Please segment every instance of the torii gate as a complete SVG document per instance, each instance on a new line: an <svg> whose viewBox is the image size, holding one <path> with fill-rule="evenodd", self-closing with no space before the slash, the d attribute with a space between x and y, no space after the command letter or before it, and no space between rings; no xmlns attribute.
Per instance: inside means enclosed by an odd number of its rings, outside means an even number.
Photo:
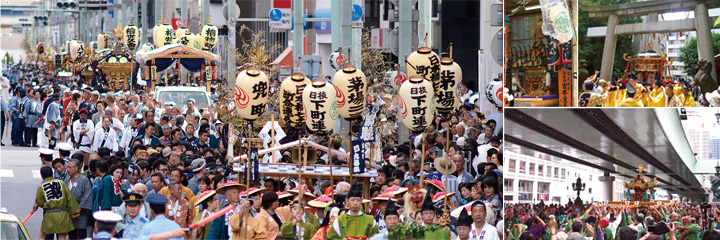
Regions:
<svg viewBox="0 0 720 240"><path fill-rule="evenodd" d="M607 19L607 25L601 67L600 79L611 79L617 40L617 36L656 33L663 33L693 31L697 31L698 59L704 59L710 61L712 66L711 72L713 79L717 79L715 66L715 62L711 34L712 23L715 19L709 17L708 8L720 7L720 2L714 1L692 0L679 1L675 0L656 0L652 1L600 6L581 5L581 9L586 12L591 19L602 20ZM694 11L695 18L669 21L663 21L661 25L656 22L649 22L618 25L619 18L624 18L680 11ZM656 20L657 22L657 18L648 18Z"/></svg>

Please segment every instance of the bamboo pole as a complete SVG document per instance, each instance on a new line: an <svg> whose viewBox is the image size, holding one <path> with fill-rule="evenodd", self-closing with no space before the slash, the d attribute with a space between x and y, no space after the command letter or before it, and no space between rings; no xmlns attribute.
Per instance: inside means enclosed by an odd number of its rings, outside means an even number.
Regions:
<svg viewBox="0 0 720 240"><path fill-rule="evenodd" d="M352 120L348 120L349 126L349 130L348 139L350 151L349 152L349 158L350 156L349 163L350 161L349 167L350 165L349 172L349 180L352 184L353 176L353 170L354 156L353 152L354 150L352 144Z"/></svg>
<svg viewBox="0 0 720 240"><path fill-rule="evenodd" d="M421 147L421 155L420 178L419 180L420 184L420 188L422 188L424 187L424 183L423 179L424 177L424 173L423 166L424 168L425 147L424 143L426 134L423 130L422 134Z"/></svg>
<svg viewBox="0 0 720 240"><path fill-rule="evenodd" d="M330 191L331 201L334 202L334 193L332 188L334 183L333 170L333 165L330 153L331 146L330 135L328 132L328 151L327 153L328 157L328 161L330 165L330 181L331 179L330 185L331 189Z"/></svg>
<svg viewBox="0 0 720 240"><path fill-rule="evenodd" d="M269 146L271 148L275 146L275 129L274 131L275 123L274 114L271 114L271 142ZM275 151L272 151L271 154L271 158L272 158L270 162L275 163L276 160L275 155Z"/></svg>

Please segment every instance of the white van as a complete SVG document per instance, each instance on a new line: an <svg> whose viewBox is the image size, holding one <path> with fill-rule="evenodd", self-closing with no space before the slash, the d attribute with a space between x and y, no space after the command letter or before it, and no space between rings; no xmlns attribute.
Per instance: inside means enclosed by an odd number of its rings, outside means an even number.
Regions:
<svg viewBox="0 0 720 240"><path fill-rule="evenodd" d="M205 109L209 108L212 103L210 100L210 93L207 92L205 86L199 87L175 86L169 86L167 87L155 87L155 92L154 99L159 100L164 104L171 102L183 110L187 110L187 101L191 99L195 100L195 108L200 109Z"/></svg>

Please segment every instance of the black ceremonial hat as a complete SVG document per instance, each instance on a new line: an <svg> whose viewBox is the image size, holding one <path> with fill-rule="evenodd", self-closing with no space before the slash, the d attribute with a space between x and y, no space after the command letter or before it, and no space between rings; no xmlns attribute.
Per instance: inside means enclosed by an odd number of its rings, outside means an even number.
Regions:
<svg viewBox="0 0 720 240"><path fill-rule="evenodd" d="M348 198L353 197L362 197L362 192L363 194L362 187L357 183L356 179L351 186L350 190L348 194Z"/></svg>

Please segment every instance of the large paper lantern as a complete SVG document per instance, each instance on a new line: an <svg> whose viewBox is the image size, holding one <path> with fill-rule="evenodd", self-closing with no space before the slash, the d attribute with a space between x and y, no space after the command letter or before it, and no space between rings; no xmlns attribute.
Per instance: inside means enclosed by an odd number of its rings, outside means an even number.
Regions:
<svg viewBox="0 0 720 240"><path fill-rule="evenodd" d="M211 23L209 23L203 27L201 31L202 41L203 45L202 46L202 50L211 50L215 45L217 41L217 37L218 29L216 26Z"/></svg>
<svg viewBox="0 0 720 240"><path fill-rule="evenodd" d="M191 33L190 31L186 31L183 35L178 38L178 43L188 46L192 44L193 43L195 38L195 34Z"/></svg>
<svg viewBox="0 0 720 240"><path fill-rule="evenodd" d="M109 37L105 32L101 32L101 33L97 35L97 37L98 49L101 50L109 47Z"/></svg>
<svg viewBox="0 0 720 240"><path fill-rule="evenodd" d="M438 87L435 94L435 106L438 112L445 114L450 112L456 106L458 101L457 88L462 79L462 69L452 58L446 57L441 58L440 75L440 79Z"/></svg>
<svg viewBox="0 0 720 240"><path fill-rule="evenodd" d="M134 50L138 45L139 37L140 33L138 27L133 24L132 23L130 24L124 28L123 33L123 42L126 47L131 50Z"/></svg>
<svg viewBox="0 0 720 240"><path fill-rule="evenodd" d="M338 113L336 97L336 91L334 87L324 79L317 79L312 81L312 83L307 86L302 94L302 103L304 111L305 124L310 131L319 134L324 134L330 132L334 127L338 117Z"/></svg>
<svg viewBox="0 0 720 240"><path fill-rule="evenodd" d="M180 39L186 32L190 32L189 31L186 26L180 26L175 32L175 37L176 39Z"/></svg>
<svg viewBox="0 0 720 240"><path fill-rule="evenodd" d="M69 52L71 57L74 61L78 61L81 60L84 55L85 51L84 50L84 45L82 41L77 40L74 40L70 41L70 47Z"/></svg>
<svg viewBox="0 0 720 240"><path fill-rule="evenodd" d="M421 47L416 51L412 53L407 57L406 64L406 71L408 76L416 75L416 74L421 76L429 81L433 84L433 89L437 92L438 88L440 84L440 61L439 56L428 47Z"/></svg>
<svg viewBox="0 0 720 240"><path fill-rule="evenodd" d="M235 108L240 116L249 121L257 120L266 110L266 105L269 95L269 80L265 73L259 69L254 67L251 67L240 72L236 78L235 87Z"/></svg>
<svg viewBox="0 0 720 240"><path fill-rule="evenodd" d="M346 119L355 119L361 116L365 107L365 98L367 85L366 82L366 77L364 73L352 65L346 65L334 75L333 83L337 91L337 97L339 114Z"/></svg>
<svg viewBox="0 0 720 240"><path fill-rule="evenodd" d="M311 81L301 73L293 73L290 77L286 78L282 83L280 87L280 94L279 98L280 102L280 116L288 126L294 129L302 129L305 125L305 121L303 107L303 91Z"/></svg>
<svg viewBox="0 0 720 240"><path fill-rule="evenodd" d="M406 82L402 84L398 91L400 103L400 113L403 124L414 132L419 132L424 131L427 126L432 122L434 111L434 91L430 82L418 75L412 75Z"/></svg>
<svg viewBox="0 0 720 240"><path fill-rule="evenodd" d="M153 41L156 47L162 47L166 45L172 44L175 34L174 34L172 26L166 23L161 23L163 24L159 24L153 29L154 33L154 37Z"/></svg>
<svg viewBox="0 0 720 240"><path fill-rule="evenodd" d="M204 45L203 37L199 34L196 34L191 42L192 43L190 46L196 49L202 50L202 46Z"/></svg>
<svg viewBox="0 0 720 240"><path fill-rule="evenodd" d="M503 91L502 81L498 79L495 79L495 80L487 84L485 88L485 96L486 98L489 102L497 107L502 107Z"/></svg>

